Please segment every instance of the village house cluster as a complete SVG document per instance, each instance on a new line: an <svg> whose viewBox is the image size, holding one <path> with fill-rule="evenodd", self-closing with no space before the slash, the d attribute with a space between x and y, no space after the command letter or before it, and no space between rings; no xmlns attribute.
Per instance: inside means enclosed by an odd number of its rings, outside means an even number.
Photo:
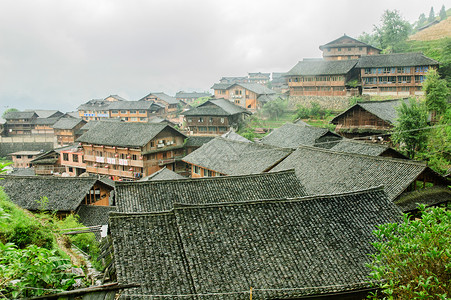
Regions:
<svg viewBox="0 0 451 300"><path fill-rule="evenodd" d="M376 140L387 140L396 119L396 108L405 100L401 97L422 94L421 87L427 70L437 67L437 62L419 53L395 54L380 54L380 50L345 35L321 47L323 59L303 59L286 73L251 73L243 77L223 77L211 87L215 93L179 91L174 98L162 92L152 92L136 101L129 101L117 95L87 101L79 106L76 112L64 113L53 110L18 111L6 114L0 137L0 156L10 155L17 170L1 177L0 184L13 202L30 211L40 211L38 199L48 197L47 209L63 216L77 212L82 223L93 228L108 227L108 231L95 232L99 240L108 232L110 244L103 256L112 255L112 265L107 269L110 277L121 283L139 285L123 292L129 298L170 296L187 298L244 299L254 294L257 299L294 299L319 297L361 299L374 290L367 279L370 270L365 267L373 250L371 233L378 224L398 221L402 212L417 213L417 202L432 206L447 205L451 199L450 179L436 173L424 163L411 160L386 144L358 141L353 138L371 135ZM301 120L281 126L259 140L248 140L235 132L245 119L271 101L303 96L322 97L363 95L396 95L394 100L359 102L337 115L331 122L336 125L336 131L310 126ZM207 101L191 107L200 97Z"/></svg>

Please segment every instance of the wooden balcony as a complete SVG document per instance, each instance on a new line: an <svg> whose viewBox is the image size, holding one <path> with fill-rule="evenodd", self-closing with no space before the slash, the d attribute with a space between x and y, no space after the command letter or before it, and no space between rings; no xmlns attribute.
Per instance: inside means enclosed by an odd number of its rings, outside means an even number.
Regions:
<svg viewBox="0 0 451 300"><path fill-rule="evenodd" d="M86 171L90 173L106 175L111 176L117 176L131 178L135 178L134 175L135 174L131 171L129 171L113 170L115 169L97 167L87 166L86 169Z"/></svg>

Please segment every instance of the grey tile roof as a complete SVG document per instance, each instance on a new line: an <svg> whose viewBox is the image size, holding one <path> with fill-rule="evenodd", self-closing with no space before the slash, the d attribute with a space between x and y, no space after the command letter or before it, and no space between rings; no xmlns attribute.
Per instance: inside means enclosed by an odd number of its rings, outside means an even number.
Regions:
<svg viewBox="0 0 451 300"><path fill-rule="evenodd" d="M360 141L349 139L343 139L330 149L334 151L361 154L373 156L386 156L385 153L389 156L392 154L399 158L406 158L404 155L389 147L385 145Z"/></svg>
<svg viewBox="0 0 451 300"><path fill-rule="evenodd" d="M239 175L256 173L260 173L270 169L279 162L291 153L291 149L282 148L259 144L235 141L217 137L203 146L184 157L182 161L202 167L228 175Z"/></svg>
<svg viewBox="0 0 451 300"><path fill-rule="evenodd" d="M177 205L174 210L167 212L135 214L110 214L110 227L115 255L118 282L142 284L139 288L127 290L123 294L148 295L185 295L184 299L245 299L249 297L249 288L253 287L253 298L258 299L296 299L303 296L325 294L342 291L350 291L369 286L368 281L369 269L364 265L370 261L368 254L375 250L370 243L376 241L372 232L378 224L398 222L401 213L387 198L382 189L374 189L368 191L344 194L290 199L264 200L207 205ZM214 293L225 293L220 296Z"/></svg>
<svg viewBox="0 0 451 300"><path fill-rule="evenodd" d="M332 41L320 46L320 50L323 50L324 48L337 47L345 47L349 46L360 47L364 46L365 47L369 47L374 48L379 50L381 50L377 48L365 43L353 38L346 35L343 35L343 36L336 39ZM344 39L350 39L354 42L350 43L345 43L339 42Z"/></svg>
<svg viewBox="0 0 451 300"><path fill-rule="evenodd" d="M53 118L60 117L64 115L63 113L57 110L25 110L27 111L34 112L37 114L38 118Z"/></svg>
<svg viewBox="0 0 451 300"><path fill-rule="evenodd" d="M365 110L376 116L381 119L389 123L394 124L397 118L397 114L396 107L400 106L403 100L406 104L410 104L409 103L408 99L394 99L396 100L373 101L358 102L353 106L349 108L335 117L329 122L336 124L338 120L341 116L346 114L357 106L359 106Z"/></svg>
<svg viewBox="0 0 451 300"><path fill-rule="evenodd" d="M277 93L273 90L261 84L257 83L235 83L235 84L229 87L230 88L231 88L235 85L241 86L242 87L257 94L258 95L268 95L275 94Z"/></svg>
<svg viewBox="0 0 451 300"><path fill-rule="evenodd" d="M146 99L145 98L153 96L158 98L163 101L169 104L178 104L180 101L175 98L168 95L162 92L154 92L150 93L138 101L142 101Z"/></svg>
<svg viewBox="0 0 451 300"><path fill-rule="evenodd" d="M433 206L448 202L451 202L451 189L447 187L434 186L436 187L422 189L410 192L405 194L399 199L394 202L403 212L410 212L414 211L418 208L418 204L424 204L427 206Z"/></svg>
<svg viewBox="0 0 451 300"><path fill-rule="evenodd" d="M10 173L7 175L12 176L36 176L34 168L18 168L16 169L15 169Z"/></svg>
<svg viewBox="0 0 451 300"><path fill-rule="evenodd" d="M185 144L186 147L199 147L209 142L216 137L208 136L189 136Z"/></svg>
<svg viewBox="0 0 451 300"><path fill-rule="evenodd" d="M115 102L111 103L108 109L111 110L131 109L140 110L150 110L153 108L155 108L155 104L151 102L143 101L117 101L119 102ZM160 107L162 106L157 106Z"/></svg>
<svg viewBox="0 0 451 300"><path fill-rule="evenodd" d="M304 188L296 177L293 169L289 171L237 176L227 176L191 179L136 182L127 183L119 181L116 185L116 196L118 211L125 212L149 212L164 211L172 209L175 203L190 204L205 204L254 200L260 199L287 198L299 197L307 195Z"/></svg>
<svg viewBox="0 0 451 300"><path fill-rule="evenodd" d="M65 211L74 211L76 210L97 180L94 178L56 177L44 176L32 176L28 177L18 176L1 176L0 186L4 187L5 191L8 195L11 201L23 208L30 210L38 210L39 208L37 201L44 197L48 197L48 210Z"/></svg>
<svg viewBox="0 0 451 300"><path fill-rule="evenodd" d="M263 104L265 104L265 103L281 99L285 99L287 98L283 95L279 94L263 94L259 96L258 95L257 100Z"/></svg>
<svg viewBox="0 0 451 300"><path fill-rule="evenodd" d="M416 162L404 159L397 159L384 157L363 155L352 153L336 152L324 149L313 147L301 146L271 171L277 171L295 168L297 177L306 188L307 193L311 195L337 193L364 189L376 186L383 185L390 200L394 200L407 189L410 184L415 181L418 176L428 168L425 163Z"/></svg>
<svg viewBox="0 0 451 300"><path fill-rule="evenodd" d="M216 90L225 90L229 88L229 87L233 85L233 83L215 83L211 88L211 89Z"/></svg>
<svg viewBox="0 0 451 300"><path fill-rule="evenodd" d="M226 139L238 141L244 142L251 143L251 141L242 136L231 130L230 130L227 132L220 136Z"/></svg>
<svg viewBox="0 0 451 300"><path fill-rule="evenodd" d="M56 123L61 117L43 118L38 117L32 121L33 124L38 125L52 125Z"/></svg>
<svg viewBox="0 0 451 300"><path fill-rule="evenodd" d="M183 176L176 173L175 172L164 167L160 170L154 173L139 180L138 181L146 181L165 180L170 180L185 179L187 178Z"/></svg>
<svg viewBox="0 0 451 300"><path fill-rule="evenodd" d="M60 118L54 125L53 123L53 128L56 129L69 130L73 129L78 125L81 123L85 123L87 122L81 119L71 118Z"/></svg>
<svg viewBox="0 0 451 300"><path fill-rule="evenodd" d="M80 105L77 109L80 111L80 110L87 111L103 111L108 110L108 107L115 102L110 101L106 101L103 99L92 99L85 103Z"/></svg>
<svg viewBox="0 0 451 300"><path fill-rule="evenodd" d="M80 222L87 227L92 226L104 225L108 225L108 214L111 212L117 212L117 206L106 206L88 205L84 205L80 205L76 213L77 213L80 218Z"/></svg>
<svg viewBox="0 0 451 300"><path fill-rule="evenodd" d="M200 105L187 111L183 112L183 115L188 116L230 116L243 113L249 114L251 113L242 107L237 105L230 101L222 98L218 99L211 99Z"/></svg>
<svg viewBox="0 0 451 300"><path fill-rule="evenodd" d="M178 98L194 98L207 97L211 96L211 94L206 92L188 92L180 91L176 93L175 97Z"/></svg>
<svg viewBox="0 0 451 300"><path fill-rule="evenodd" d="M30 119L38 116L37 115L35 112L31 111L19 112L21 111L16 112L10 111L12 112L8 112L4 117L5 120L14 119Z"/></svg>
<svg viewBox="0 0 451 300"><path fill-rule="evenodd" d="M110 98L110 97L115 99L119 101L127 101L126 99L118 95L111 95L109 96L104 99Z"/></svg>
<svg viewBox="0 0 451 300"><path fill-rule="evenodd" d="M79 138L76 140L79 142L83 142L93 144L126 147L140 147L144 146L163 130L169 128L177 134L184 136L183 134L177 131L168 125L164 124L144 123L137 123L115 122L101 121L96 124Z"/></svg>
<svg viewBox="0 0 451 300"><path fill-rule="evenodd" d="M352 69L357 64L357 60L338 60L334 61L320 60L305 60L303 61L299 61L291 70L286 73L286 76L294 76L299 75L303 76L324 75L343 75L349 73Z"/></svg>
<svg viewBox="0 0 451 300"><path fill-rule="evenodd" d="M386 67L397 67L420 66L427 66L434 65L436 66L440 63L430 58L425 56L421 53L399 53L395 54L373 55L362 56L356 66L356 68Z"/></svg>
<svg viewBox="0 0 451 300"><path fill-rule="evenodd" d="M343 138L327 129L310 126L305 126L289 123L287 123L276 129L260 140L263 144L294 149L301 145L312 146L318 145L317 146L325 148L330 148Z"/></svg>

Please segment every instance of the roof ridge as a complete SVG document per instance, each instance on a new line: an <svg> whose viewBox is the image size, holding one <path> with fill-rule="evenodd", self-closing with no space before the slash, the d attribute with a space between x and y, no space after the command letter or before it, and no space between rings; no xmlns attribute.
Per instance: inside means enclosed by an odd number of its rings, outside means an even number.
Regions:
<svg viewBox="0 0 451 300"><path fill-rule="evenodd" d="M312 195L290 198L279 198L263 199L244 201L228 202L224 202L201 204L190 204L173 202L173 211L182 209L199 208L223 207L230 206L237 206L250 205L264 203L280 203L295 202L308 201L326 198L333 198L351 195L355 195L367 193L375 191L381 191L385 193L383 184L365 189L358 190L340 193L326 194Z"/></svg>
<svg viewBox="0 0 451 300"><path fill-rule="evenodd" d="M94 177L74 177L46 176L26 175L10 175L2 174L1 173L0 178L4 178L23 179L44 180L93 180L100 180Z"/></svg>
<svg viewBox="0 0 451 300"><path fill-rule="evenodd" d="M357 153L345 152L340 152L334 151L331 149L327 149L323 148L301 145L297 147L297 149L302 148L306 148L310 150L313 150L332 154L346 156L351 156L368 158L376 160L385 161L391 161L405 164L423 166L426 168L428 167L426 162L415 161L407 159L397 158L388 157L374 156Z"/></svg>
<svg viewBox="0 0 451 300"><path fill-rule="evenodd" d="M355 104L366 103L376 103L391 102L405 100L407 100L411 97L405 97L407 98L392 99L376 100L372 100L360 101Z"/></svg>
<svg viewBox="0 0 451 300"><path fill-rule="evenodd" d="M289 169L285 170L272 172L258 173L238 175L231 175L221 176L209 177L195 178L191 178L164 180L145 181L123 182L116 182L116 186L123 186L141 184L153 184L161 182L169 183L170 182L178 182L180 181L185 183L188 182L197 182L219 180L229 180L237 178L261 177L286 173L295 173L294 167L293 169ZM154 174L150 175L151 176Z"/></svg>

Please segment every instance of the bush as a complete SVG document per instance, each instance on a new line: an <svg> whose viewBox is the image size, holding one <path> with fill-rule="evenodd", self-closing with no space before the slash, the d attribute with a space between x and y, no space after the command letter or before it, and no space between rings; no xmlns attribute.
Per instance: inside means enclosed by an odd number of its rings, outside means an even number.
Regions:
<svg viewBox="0 0 451 300"><path fill-rule="evenodd" d="M371 255L372 261L368 266L372 271L370 277L380 282L379 286L388 299L446 299L451 293L451 212L443 208L434 208L426 209L423 204L420 209L422 219L410 220L409 216L405 213L403 222L399 223L380 225L374 232L379 241L372 244L377 250L376 254ZM373 295L373 300L379 297L377 295Z"/></svg>
<svg viewBox="0 0 451 300"><path fill-rule="evenodd" d="M311 107L309 108L299 105L296 111L296 113L294 117L294 120L312 118L323 119L328 116L332 114L330 110L323 109L318 102L311 101Z"/></svg>

